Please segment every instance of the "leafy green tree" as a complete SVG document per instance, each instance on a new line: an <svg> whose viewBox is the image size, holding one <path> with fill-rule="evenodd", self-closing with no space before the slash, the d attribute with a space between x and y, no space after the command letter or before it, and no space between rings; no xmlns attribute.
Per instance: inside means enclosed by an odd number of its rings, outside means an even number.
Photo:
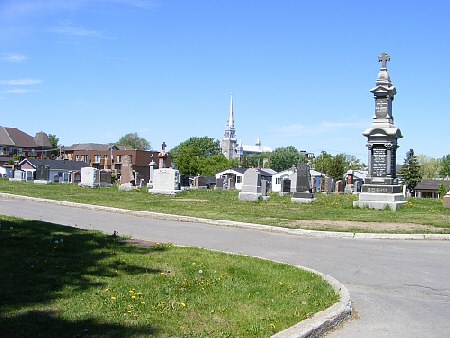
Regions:
<svg viewBox="0 0 450 338"><path fill-rule="evenodd" d="M325 151L323 151L314 159L313 163L315 170L324 173L328 174L330 170L332 159L333 161L333 156Z"/></svg>
<svg viewBox="0 0 450 338"><path fill-rule="evenodd" d="M327 174L331 177L336 180L339 180L343 178L343 176L349 168L349 164L347 161L346 155L344 154L339 154L331 158L329 169L329 170Z"/></svg>
<svg viewBox="0 0 450 338"><path fill-rule="evenodd" d="M413 194L417 185L422 179L420 171L420 166L418 162L417 158L414 154L414 150L410 149L407 153L405 158L404 163L399 173L403 176L403 180L407 187L409 191Z"/></svg>
<svg viewBox="0 0 450 338"><path fill-rule="evenodd" d="M59 154L59 149L58 149L60 145L59 144L59 139L56 135L50 134L48 136L52 149L51 151L52 157L57 157Z"/></svg>
<svg viewBox="0 0 450 338"><path fill-rule="evenodd" d="M440 173L442 177L450 177L450 154L448 154L441 159L441 165L442 165Z"/></svg>
<svg viewBox="0 0 450 338"><path fill-rule="evenodd" d="M434 179L440 176L440 174L442 170L442 163L441 159L439 159L433 158L423 154L420 154L416 156L419 164L420 166L420 172L423 180L424 179Z"/></svg>
<svg viewBox="0 0 450 338"><path fill-rule="evenodd" d="M220 146L220 141L207 137L191 137L170 150L171 159L175 165L179 170L181 174L197 175L199 174L203 175L202 170L206 164L202 164L202 159L213 156L221 155Z"/></svg>
<svg viewBox="0 0 450 338"><path fill-rule="evenodd" d="M439 198L443 198L446 194L448 191L448 190L445 184L444 183L440 183L438 187L437 192L439 196Z"/></svg>
<svg viewBox="0 0 450 338"><path fill-rule="evenodd" d="M288 169L295 165L303 163L307 163L307 159L305 155L300 153L294 146L284 147L276 148L270 155L270 168L278 172Z"/></svg>
<svg viewBox="0 0 450 338"><path fill-rule="evenodd" d="M140 137L136 132L134 133L129 133L121 137L116 143L116 145L131 147L132 149L141 150L150 150L151 148L150 142L144 138Z"/></svg>
<svg viewBox="0 0 450 338"><path fill-rule="evenodd" d="M213 176L217 173L229 168L236 167L238 166L239 162L238 160L229 160L222 154L218 154L220 155L215 155L207 157L199 158L198 165L198 174L204 176Z"/></svg>

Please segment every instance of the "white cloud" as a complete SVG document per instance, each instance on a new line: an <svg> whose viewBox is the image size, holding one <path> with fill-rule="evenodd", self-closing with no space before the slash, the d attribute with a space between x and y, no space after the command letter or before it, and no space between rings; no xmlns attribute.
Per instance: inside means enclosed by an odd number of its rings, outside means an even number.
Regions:
<svg viewBox="0 0 450 338"><path fill-rule="evenodd" d="M25 78L27 79L23 79L5 80L0 80L0 84L5 85L33 85L38 84L43 82L41 80L33 79Z"/></svg>
<svg viewBox="0 0 450 338"><path fill-rule="evenodd" d="M27 60L27 56L21 54L13 53L3 53L1 54L0 55L0 61L10 62L21 63L19 62L24 62Z"/></svg>
<svg viewBox="0 0 450 338"><path fill-rule="evenodd" d="M119 4L126 5L138 8L148 10L155 8L159 6L155 1L149 0L105 0L110 2Z"/></svg>
<svg viewBox="0 0 450 338"><path fill-rule="evenodd" d="M330 122L326 121L320 123L316 125L311 125L293 124L276 128L275 132L281 133L287 135L296 135L307 136L316 135L335 132L340 130L357 129L363 129L369 126L369 121L343 122Z"/></svg>
<svg viewBox="0 0 450 338"><path fill-rule="evenodd" d="M64 23L59 26L53 29L53 31L59 34L75 36L86 37L103 37L103 33L99 31L87 29L81 26L76 26L71 23Z"/></svg>
<svg viewBox="0 0 450 338"><path fill-rule="evenodd" d="M7 93L17 94L21 94L33 92L36 92L36 90L25 89L19 88L15 88L17 89L12 89L4 91Z"/></svg>

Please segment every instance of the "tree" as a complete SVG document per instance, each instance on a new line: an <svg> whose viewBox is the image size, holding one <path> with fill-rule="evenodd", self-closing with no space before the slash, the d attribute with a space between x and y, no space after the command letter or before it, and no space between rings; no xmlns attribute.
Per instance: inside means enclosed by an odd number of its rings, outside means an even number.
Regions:
<svg viewBox="0 0 450 338"><path fill-rule="evenodd" d="M332 160L333 160L333 156L325 151L322 151L314 160L313 164L316 171L318 171L322 173L329 173Z"/></svg>
<svg viewBox="0 0 450 338"><path fill-rule="evenodd" d="M50 143L50 144L52 148L51 152L53 157L57 157L59 154L59 138L52 134L49 134L48 136Z"/></svg>
<svg viewBox="0 0 450 338"><path fill-rule="evenodd" d="M450 177L450 154L445 156L441 159L441 166L442 164L441 170L440 172L441 176L446 177Z"/></svg>
<svg viewBox="0 0 450 338"><path fill-rule="evenodd" d="M134 133L129 133L121 137L116 143L116 145L125 146L131 147L132 149L141 150L150 150L151 148L150 142L144 138L140 137L136 132Z"/></svg>
<svg viewBox="0 0 450 338"><path fill-rule="evenodd" d="M305 155L300 153L294 146L284 147L276 148L270 155L270 168L278 172L288 169L295 165L303 163L308 163Z"/></svg>
<svg viewBox="0 0 450 338"><path fill-rule="evenodd" d="M218 154L220 155L215 155L207 157L199 158L198 165L198 174L205 176L213 176L217 173L222 171L226 169L238 166L238 160L229 160L222 154Z"/></svg>
<svg viewBox="0 0 450 338"><path fill-rule="evenodd" d="M349 169L350 165L346 160L346 155L344 154L338 154L331 159L329 167L328 175L334 179L337 180L341 180L348 169Z"/></svg>
<svg viewBox="0 0 450 338"><path fill-rule="evenodd" d="M448 190L446 186L443 182L439 184L437 191L439 198L443 198L449 190Z"/></svg>
<svg viewBox="0 0 450 338"><path fill-rule="evenodd" d="M418 156L417 154L417 159L420 166L420 174L421 172L422 179L434 179L440 176L440 174L442 170L442 163L441 159L439 159L433 158L423 154L419 154Z"/></svg>
<svg viewBox="0 0 450 338"><path fill-rule="evenodd" d="M208 167L205 161L202 165L202 159L214 156L221 155L220 146L220 141L207 137L191 137L170 150L171 159L175 165L179 170L181 174L198 175L203 173L204 168ZM217 161L220 158L216 158Z"/></svg>
<svg viewBox="0 0 450 338"><path fill-rule="evenodd" d="M417 185L422 179L420 171L420 166L418 162L417 158L414 154L414 150L410 149L407 153L405 158L404 163L399 173L403 176L403 180L409 191L413 194Z"/></svg>

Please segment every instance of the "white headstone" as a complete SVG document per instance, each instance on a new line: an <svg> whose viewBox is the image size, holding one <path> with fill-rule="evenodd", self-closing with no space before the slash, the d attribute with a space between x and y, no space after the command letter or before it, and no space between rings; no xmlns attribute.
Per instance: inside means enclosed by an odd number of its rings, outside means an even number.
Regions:
<svg viewBox="0 0 450 338"><path fill-rule="evenodd" d="M163 168L154 170L153 175L153 187L148 191L152 193L163 194L170 194L168 195L174 194L180 192L180 176L179 171L171 168Z"/></svg>
<svg viewBox="0 0 450 338"><path fill-rule="evenodd" d="M80 185L84 186L93 187L97 187L99 184L97 178L98 173L98 169L91 167L85 167L81 168L81 180Z"/></svg>

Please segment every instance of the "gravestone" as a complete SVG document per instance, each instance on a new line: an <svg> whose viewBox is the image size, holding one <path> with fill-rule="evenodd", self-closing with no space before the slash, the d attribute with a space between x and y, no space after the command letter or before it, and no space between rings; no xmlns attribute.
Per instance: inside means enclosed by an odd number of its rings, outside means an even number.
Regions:
<svg viewBox="0 0 450 338"><path fill-rule="evenodd" d="M354 177L354 173L352 169L351 169L347 171L347 178L345 187L344 192L345 193L349 194L353 194L355 190L355 187L353 179Z"/></svg>
<svg viewBox="0 0 450 338"><path fill-rule="evenodd" d="M236 182L234 178L229 178L228 181L228 189L230 189L234 190L235 188L235 186Z"/></svg>
<svg viewBox="0 0 450 338"><path fill-rule="evenodd" d="M99 184L101 187L110 186L111 184L111 172L106 170L100 170L99 172L100 180Z"/></svg>
<svg viewBox="0 0 450 338"><path fill-rule="evenodd" d="M327 194L332 192L333 190L332 183L332 179L329 177L322 177L322 183L323 181L322 188L321 188L323 192Z"/></svg>
<svg viewBox="0 0 450 338"><path fill-rule="evenodd" d="M81 170L81 180L80 185L83 186L88 187L95 188L99 186L98 179L98 169L91 167L82 167Z"/></svg>
<svg viewBox="0 0 450 338"><path fill-rule="evenodd" d="M450 208L450 191L443 197L444 203L444 207L449 208Z"/></svg>
<svg viewBox="0 0 450 338"><path fill-rule="evenodd" d="M218 190L222 190L224 185L224 178L222 177L218 178L216 178L216 189Z"/></svg>
<svg viewBox="0 0 450 338"><path fill-rule="evenodd" d="M196 176L195 178L194 176L193 187L195 187L197 189L207 189L207 178L204 176Z"/></svg>
<svg viewBox="0 0 450 338"><path fill-rule="evenodd" d="M182 190L186 190L190 188L190 178L188 174L182 174L184 175L180 175L180 185Z"/></svg>
<svg viewBox="0 0 450 338"><path fill-rule="evenodd" d="M149 171L150 169L149 177L148 188L152 188L153 181L154 171L156 168L156 163L154 161L154 156L152 153L151 157L151 161L149 165Z"/></svg>
<svg viewBox="0 0 450 338"><path fill-rule="evenodd" d="M174 195L179 192L181 192L180 187L180 176L179 171L171 168L163 168L154 170L153 185L152 189L149 189L149 192L156 194Z"/></svg>
<svg viewBox="0 0 450 338"><path fill-rule="evenodd" d="M372 121L372 126L362 133L368 140L367 146L368 150L368 162L369 172L362 187L358 201L353 202L353 207L368 207L374 209L384 209L387 207L395 211L399 206L406 203L402 191L402 187L398 183L396 172L396 163L397 139L402 138L401 130L395 126L392 111L392 103L396 94L396 88L391 82L386 66L387 61L390 61L390 57L384 52L377 60L382 62L381 68L378 74L376 85L371 91L374 95L375 103L375 114Z"/></svg>
<svg viewBox="0 0 450 338"><path fill-rule="evenodd" d="M37 165L36 168L36 180L47 181L49 181L50 173L50 166L46 165Z"/></svg>
<svg viewBox="0 0 450 338"><path fill-rule="evenodd" d="M263 198L262 190L261 185L261 177L260 173L257 169L253 168L249 168L244 172L243 179L243 185L241 190L239 193L238 197L240 201L257 201ZM266 199L267 196L263 197Z"/></svg>
<svg viewBox="0 0 450 338"><path fill-rule="evenodd" d="M314 195L311 191L311 179L309 166L306 164L299 164L294 170L290 176L291 186L291 191L292 195L291 200L292 202L301 203L310 203L315 200Z"/></svg>
<svg viewBox="0 0 450 338"><path fill-rule="evenodd" d="M124 155L122 158L122 163L120 181L121 184L129 184L134 178L132 172L132 164L128 155Z"/></svg>
<svg viewBox="0 0 450 338"><path fill-rule="evenodd" d="M291 185L291 180L287 178L285 178L281 180L281 192L278 194L281 196L283 196L289 193L290 193Z"/></svg>
<svg viewBox="0 0 450 338"><path fill-rule="evenodd" d="M81 173L80 171L76 171L74 172L73 173L73 184L79 184L81 181Z"/></svg>

